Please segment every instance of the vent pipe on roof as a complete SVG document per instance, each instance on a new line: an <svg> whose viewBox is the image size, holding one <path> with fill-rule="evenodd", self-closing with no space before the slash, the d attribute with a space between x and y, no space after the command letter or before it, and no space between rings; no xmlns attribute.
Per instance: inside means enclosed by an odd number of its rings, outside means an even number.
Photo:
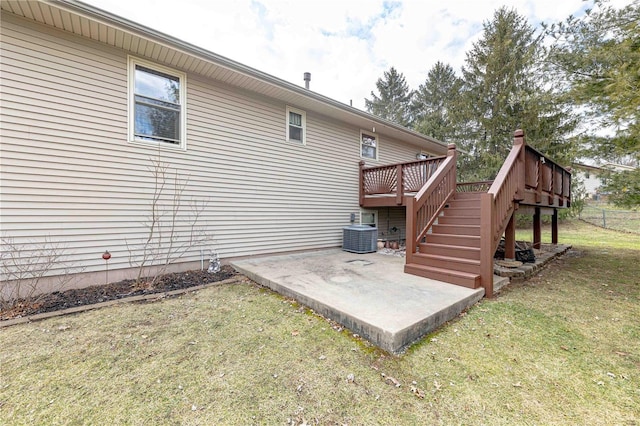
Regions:
<svg viewBox="0 0 640 426"><path fill-rule="evenodd" d="M304 73L305 88L308 89L309 89L309 85L311 78L311 73L307 72Z"/></svg>

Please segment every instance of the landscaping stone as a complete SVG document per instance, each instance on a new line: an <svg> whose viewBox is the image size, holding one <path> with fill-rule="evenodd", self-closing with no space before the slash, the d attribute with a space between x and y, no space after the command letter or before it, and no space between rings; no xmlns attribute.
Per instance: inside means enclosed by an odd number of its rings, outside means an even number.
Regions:
<svg viewBox="0 0 640 426"><path fill-rule="evenodd" d="M535 263L523 263L522 265L515 267L509 267L501 266L500 261L496 260L494 263L494 274L501 277L507 277L511 279L520 280L533 276L547 264L552 260L567 252L571 247L571 245L563 245L543 244L540 250L536 250L534 251L536 258Z"/></svg>

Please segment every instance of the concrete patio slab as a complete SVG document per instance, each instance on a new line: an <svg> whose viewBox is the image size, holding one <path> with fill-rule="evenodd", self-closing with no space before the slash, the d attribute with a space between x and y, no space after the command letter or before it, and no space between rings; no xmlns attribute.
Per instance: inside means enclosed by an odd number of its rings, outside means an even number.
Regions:
<svg viewBox="0 0 640 426"><path fill-rule="evenodd" d="M484 289L470 289L404 273L405 258L375 253L365 254L355 254L336 249L295 254L262 257L233 261L232 266L253 280L281 294L293 298L324 316L339 323L385 350L396 353L401 351L410 344L458 315L483 297Z"/></svg>

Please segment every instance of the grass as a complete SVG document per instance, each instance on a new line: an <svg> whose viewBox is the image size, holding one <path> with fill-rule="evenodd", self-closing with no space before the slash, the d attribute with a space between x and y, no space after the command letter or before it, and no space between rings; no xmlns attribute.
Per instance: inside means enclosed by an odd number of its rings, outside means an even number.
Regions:
<svg viewBox="0 0 640 426"><path fill-rule="evenodd" d="M603 248L606 250L612 250L612 253L619 249L631 250L636 252L640 251L640 235L612 230L608 230L576 219L559 223L558 244L570 244L580 250L586 250L590 253L593 248ZM517 229L516 234L516 240L532 241L533 237L533 233L532 229ZM551 227L548 225L542 228L542 243L551 243Z"/></svg>
<svg viewBox="0 0 640 426"><path fill-rule="evenodd" d="M601 229L577 221L561 224L560 241L573 244L574 250L529 281L514 285L494 300L485 300L399 356L387 355L293 302L247 282L220 286L153 303L124 305L0 329L0 424L302 424L506 424L640 424L640 237Z"/></svg>
<svg viewBox="0 0 640 426"><path fill-rule="evenodd" d="M580 213L579 217L583 220L598 226L629 232L640 234L640 211L623 210L610 205L585 205Z"/></svg>

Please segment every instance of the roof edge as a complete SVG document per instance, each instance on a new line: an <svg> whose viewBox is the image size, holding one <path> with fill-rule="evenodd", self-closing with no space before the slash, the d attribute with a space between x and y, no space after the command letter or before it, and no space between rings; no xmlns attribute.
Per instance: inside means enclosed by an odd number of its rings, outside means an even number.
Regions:
<svg viewBox="0 0 640 426"><path fill-rule="evenodd" d="M186 53L204 60L214 62L218 65L259 80L265 83L275 85L295 93L312 99L364 119L370 120L394 130L402 132L432 144L440 146L445 153L448 145L434 138L425 135L390 121L376 116L351 106L256 69L197 46L115 14L77 0L44 0L44 2L54 6L64 8L77 14L84 15L89 18L102 20L105 24L121 26L128 31L144 35L151 38L155 41L168 47L181 50Z"/></svg>

